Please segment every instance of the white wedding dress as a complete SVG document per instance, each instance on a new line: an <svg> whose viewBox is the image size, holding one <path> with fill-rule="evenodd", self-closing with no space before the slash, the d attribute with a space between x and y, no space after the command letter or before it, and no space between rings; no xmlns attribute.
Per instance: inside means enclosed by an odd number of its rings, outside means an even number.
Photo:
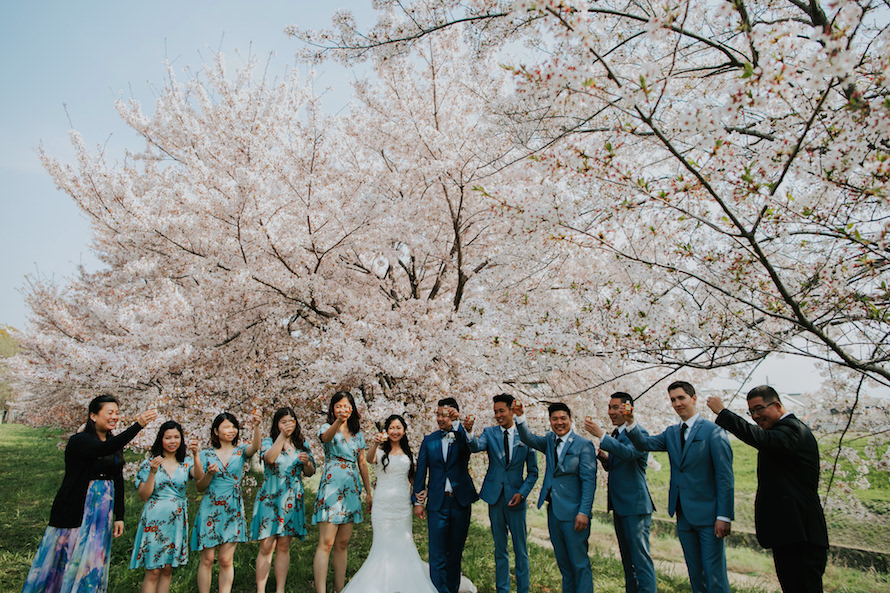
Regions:
<svg viewBox="0 0 890 593"><path fill-rule="evenodd" d="M390 455L385 472L379 461L382 457L382 451L378 451L378 462L376 466L377 483L374 491L371 517L373 536L371 549L363 565L343 589L341 593L437 593L430 579L428 566L419 556L412 535L412 509L408 476L410 463L406 455Z"/></svg>

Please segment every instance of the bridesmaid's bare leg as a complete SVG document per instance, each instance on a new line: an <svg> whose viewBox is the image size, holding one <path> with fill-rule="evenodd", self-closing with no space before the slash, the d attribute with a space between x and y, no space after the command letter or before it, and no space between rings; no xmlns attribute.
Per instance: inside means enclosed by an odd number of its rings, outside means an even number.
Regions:
<svg viewBox="0 0 890 593"><path fill-rule="evenodd" d="M292 536L278 536L275 548L274 570L276 581L276 593L285 593L285 585L289 568L289 562L290 552L289 548Z"/></svg>
<svg viewBox="0 0 890 593"><path fill-rule="evenodd" d="M346 523L340 525L335 539L333 554L334 584L334 591L338 592L344 589L347 563L347 548L353 529L354 523Z"/></svg>
<svg viewBox="0 0 890 593"><path fill-rule="evenodd" d="M257 593L265 593L267 580L270 573L272 558L275 548L275 544L276 536L270 536L259 541L259 549L255 564Z"/></svg>
<svg viewBox="0 0 890 593"><path fill-rule="evenodd" d="M224 543L219 546L219 575L218 579L219 593L231 593L234 580L234 569L233 560L237 543Z"/></svg>
<svg viewBox="0 0 890 593"><path fill-rule="evenodd" d="M313 571L316 588L316 593L326 593L326 580L330 553L337 535L338 526L329 522L318 522L319 534L319 541L314 558L313 565Z"/></svg>
<svg viewBox="0 0 890 593"><path fill-rule="evenodd" d="M215 558L216 546L201 550L199 564L197 572L197 584L199 593L210 593L212 573L212 569Z"/></svg>

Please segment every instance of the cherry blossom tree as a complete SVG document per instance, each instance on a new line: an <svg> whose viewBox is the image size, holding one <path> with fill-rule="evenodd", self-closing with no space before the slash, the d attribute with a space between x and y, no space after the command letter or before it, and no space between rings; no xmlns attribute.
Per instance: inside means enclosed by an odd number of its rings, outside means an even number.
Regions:
<svg viewBox="0 0 890 593"><path fill-rule="evenodd" d="M572 244L579 265L611 259L612 278L571 282L585 314L550 333L576 333L568 348L609 352L655 366L709 369L758 361L773 351L797 354L849 368L864 379L886 386L890 380L887 353L887 184L890 171L890 123L888 97L888 10L881 2L678 2L662 5L628 2L381 2L383 16L371 31L359 31L346 13L339 15L331 32L293 32L324 53L347 60L409 52L426 38L459 26L480 50L498 54L517 76L515 101L490 106L514 122L515 138L554 181L554 192L498 195L504 207L537 219L556 240ZM521 42L532 48L518 59L512 57Z"/></svg>
<svg viewBox="0 0 890 593"><path fill-rule="evenodd" d="M316 427L334 388L352 388L371 419L396 411L431 422L430 403L446 394L484 394L473 400L488 408L487 392L502 384L539 386L571 369L561 356L539 350L534 356L512 339L520 331L534 331L534 313L517 314L513 303L537 292L550 293L554 264L563 260L561 245L532 239L487 191L508 192L541 185L542 172L515 166L525 152L506 136L510 131L481 107L500 102L510 88L508 72L474 56L456 36L444 36L425 45L418 54L378 61L372 79L356 84L354 109L335 117L323 113L308 81L293 70L285 80L267 80L251 65L229 76L222 60L181 81L173 70L150 115L136 102L117 104L122 118L145 139L145 148L116 163L89 149L72 133L78 162L66 165L42 153L47 170L93 222L94 248L105 267L63 286L33 280L27 292L32 324L18 336L24 352L13 362L31 420L78 424L84 401L107 389L141 405L154 405L200 429L223 408L245 413L286 403L296 405L309 426Z"/></svg>
<svg viewBox="0 0 890 593"><path fill-rule="evenodd" d="M890 11L881 0L849 1L746 0L662 3L564 0L380 1L377 25L361 31L347 12L337 14L331 31L289 31L311 45L314 57L350 61L410 54L426 40L456 28L481 53L495 55L515 76L516 91L509 100L489 105L510 127L513 139L544 177L540 187L482 188L531 233L560 245L562 275L553 284L576 311L537 315L535 334L517 333L513 342L530 352L543 347L566 358L605 357L628 374L643 369L664 369L663 376L724 368L743 373L774 352L803 356L828 366L830 378L812 406L845 410L848 419L842 434L856 425L865 386L884 390L890 383L887 269L890 178ZM840 437L834 455L861 468L836 485L842 500L871 467L887 466L862 458ZM554 305L534 292L526 298L541 313Z"/></svg>

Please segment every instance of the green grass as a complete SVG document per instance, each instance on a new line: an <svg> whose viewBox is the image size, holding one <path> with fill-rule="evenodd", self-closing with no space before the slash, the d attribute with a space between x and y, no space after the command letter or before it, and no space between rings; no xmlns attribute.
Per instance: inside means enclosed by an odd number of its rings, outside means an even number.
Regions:
<svg viewBox="0 0 890 593"><path fill-rule="evenodd" d="M51 503L60 482L63 469L62 451L57 447L62 432L14 425L0 425L0 498L4 503L0 507L0 591L20 591L34 553L45 528ZM484 502L474 506L474 519L464 554L463 571L479 588L480 593L494 593L493 548L489 531L485 525L486 513ZM615 556L617 548L610 522L593 521L590 547L595 589L600 593L618 593L624 590L621 565ZM142 504L129 484L125 534L113 543L109 588L112 593L139 591L143 571L127 569L133 538ZM734 592L745 593L775 590L771 556L763 551L730 547L727 553L729 568L734 574ZM547 541L546 520L539 510L529 512L532 591L536 593L561 591L561 580L551 550L539 544ZM659 593L688 593L690 589L682 561L682 552L672 530L652 536L652 547L658 573ZM890 593L890 583L884 575L831 566L826 576L826 591ZM288 592L314 593L311 564L318 535L316 528L310 524L306 541L292 544ZM257 550L256 543L239 544L235 559L235 593L254 591L254 562ZM356 526L350 546L348 574L352 574L360 567L370 548L372 537L370 520ZM187 566L173 570L173 593L196 592L197 555L193 553ZM753 457L736 447L738 469L737 488L754 488ZM660 499L659 488L666 488L669 472L665 459L662 471L649 473L659 512L666 515L666 494ZM414 533L420 555L426 558L426 525L415 520ZM315 480L307 482L307 506L312 506ZM248 508L252 507L254 491L247 487L245 497ZM196 493L190 485L190 510L194 514ZM273 591L272 576L268 589ZM140 456L130 455L132 461Z"/></svg>

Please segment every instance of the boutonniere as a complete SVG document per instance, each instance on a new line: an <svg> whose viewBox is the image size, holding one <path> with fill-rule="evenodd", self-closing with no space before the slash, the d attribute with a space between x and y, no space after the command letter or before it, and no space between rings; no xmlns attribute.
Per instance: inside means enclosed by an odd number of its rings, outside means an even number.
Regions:
<svg viewBox="0 0 890 593"><path fill-rule="evenodd" d="M455 436L453 432L449 432L444 435L443 434L443 439L447 441L450 444L454 442L455 438Z"/></svg>

